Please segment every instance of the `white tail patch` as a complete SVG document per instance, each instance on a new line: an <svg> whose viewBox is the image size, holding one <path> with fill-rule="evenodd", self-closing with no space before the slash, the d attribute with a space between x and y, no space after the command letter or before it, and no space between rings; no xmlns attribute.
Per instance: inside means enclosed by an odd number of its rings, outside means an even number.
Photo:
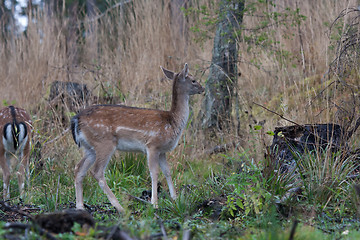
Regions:
<svg viewBox="0 0 360 240"><path fill-rule="evenodd" d="M28 174L28 170L30 150L30 140L32 128L32 124L30 116L23 109L12 106L0 109L0 128L2 135L2 140L0 143L0 152L4 152L4 154L0 156L0 162L3 172L3 183L4 187L3 194L4 201L10 197L10 190L11 164L11 159L17 159L18 163L18 169L16 174L18 178L19 191L21 196L24 194L24 181Z"/></svg>
<svg viewBox="0 0 360 240"><path fill-rule="evenodd" d="M7 124L4 128L3 142L3 146L6 151L9 152L14 153L16 149L14 148L15 144L12 131L12 127L11 124Z"/></svg>
<svg viewBox="0 0 360 240"><path fill-rule="evenodd" d="M22 145L27 139L26 127L25 123L21 123L23 122L19 123L19 130L18 137L19 145Z"/></svg>

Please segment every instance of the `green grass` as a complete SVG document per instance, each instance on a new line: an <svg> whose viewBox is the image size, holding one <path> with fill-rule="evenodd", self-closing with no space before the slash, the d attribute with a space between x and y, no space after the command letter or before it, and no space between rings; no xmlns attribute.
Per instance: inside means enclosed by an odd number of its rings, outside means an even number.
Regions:
<svg viewBox="0 0 360 240"><path fill-rule="evenodd" d="M178 147L168 156L178 197L175 201L170 198L164 175L159 177L162 188L159 198L159 208L155 209L149 204L134 200L131 196L140 197L143 191L151 189L151 182L145 156L141 154L115 154L106 171L107 182L127 213L117 215L96 181L88 175L84 180L84 200L87 205L102 208L92 214L97 222L110 226L117 224L138 239L148 239L161 232L160 225L164 225L169 238L181 239L185 230L191 230L194 239L288 239L295 219L298 223L294 239L359 239L360 195L353 187L359 185L359 179L353 176L356 160L330 152L300 155L295 173L282 174L274 169L264 156L266 139L265 128L271 130L284 123L279 116L301 123L330 122L340 109L347 111L352 109L351 98L357 91L343 92L328 85L332 79L324 79L324 72L328 72L328 63L334 59L334 47L324 33L329 30L328 26L348 4L346 1L321 1L317 4L309 1L298 1L300 13L309 17L305 25L291 26L285 22L259 32L273 37L274 46L252 45L239 38L239 71L241 75L237 84L232 117L238 119L241 130L220 133L215 139L207 139L205 131L199 127L203 96L191 97L191 115ZM74 81L86 84L93 94L89 104L105 103L109 100L134 106L168 109L171 96L171 84L163 81L158 65L176 69L187 61L195 75L203 84L207 80L214 39L204 40L200 48L194 39L199 34L188 32L187 41L176 37L172 31L171 9L153 1L131 1L132 12L122 12L123 8L113 8L96 21L72 18L59 12L50 18L40 9L32 14L34 18L26 32L4 31L0 41L6 51L0 51L0 67L2 105L15 104L26 108L33 117L34 129L34 142L39 141L43 144L42 159L45 165L40 171L32 161L30 168L30 181L23 203L39 207L43 213L70 207L75 201L74 166L81 158L81 152L75 145L69 134L62 135L68 126L61 118L68 120L77 111L49 102L50 85L55 81ZM258 8L255 13L245 16L243 29L246 36L264 21L262 14L275 13L273 8ZM187 26L193 27L204 17L214 17L219 5L202 0L194 4L202 8L201 15L187 16ZM235 143L246 150L232 149L227 154L199 155L219 143ZM11 204L21 204L16 177L11 179ZM58 239L92 239L96 234L94 230L83 238L71 233L59 235ZM359 78L355 72L345 79L349 86L358 86ZM275 115L252 103L262 104L280 115ZM288 192L295 187L301 187L301 193L295 195ZM88 46L87 39L95 39L96 49ZM349 147L355 149L359 140L358 134ZM30 231L27 239L39 239L39 236ZM4 222L0 222L0 237L7 231L3 229ZM279 1L278 6L289 7L288 1ZM283 49L280 57L272 52L279 48ZM313 98L323 91L324 97ZM93 29L84 35L83 29ZM339 26L339 38L343 31ZM299 38L302 50L299 54ZM74 231L80 230L78 226L74 226ZM288 33L294 34L290 39Z"/></svg>
<svg viewBox="0 0 360 240"><path fill-rule="evenodd" d="M133 236L145 239L160 233L163 223L169 238L181 238L185 230L190 230L195 239L288 239L295 220L299 222L295 230L295 239L355 239L360 237L358 215L359 197L352 186L359 181L348 177L354 169L353 159L338 154L322 153L317 154L309 153L298 160L298 167L295 174L280 174L274 171L270 174L267 170L269 159L257 162L245 151L230 156L221 154L211 159L182 160L173 171L173 179L176 185L178 196L176 200L170 198L164 176L161 174L159 180L163 188L159 196L159 209L154 209L151 205L133 199L129 195L140 197L143 191L151 189L151 183L145 155L141 154L115 154L106 171L106 178L110 187L126 210L126 214L118 215L108 201L106 196L92 177L87 176L84 181L84 202L90 206L101 206L102 210L92 214L100 224L110 226L118 224ZM44 213L69 207L71 202L75 202L73 166L69 160L75 154L63 154L64 162L51 157L44 159L44 166L42 170L34 170L34 164L31 165L30 187L24 202L40 207ZM289 189L294 186L302 186L302 193L296 196L287 195ZM11 180L12 196L18 195L16 178ZM59 235L59 239L80 239L72 233ZM90 239L97 235L93 232L85 239ZM18 201L14 197L13 204Z"/></svg>

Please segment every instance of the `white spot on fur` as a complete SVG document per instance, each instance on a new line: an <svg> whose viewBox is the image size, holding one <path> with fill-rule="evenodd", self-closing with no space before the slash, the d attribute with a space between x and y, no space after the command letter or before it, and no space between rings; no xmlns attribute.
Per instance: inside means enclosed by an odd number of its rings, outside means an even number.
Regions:
<svg viewBox="0 0 360 240"><path fill-rule="evenodd" d="M116 131L117 135L118 134L122 131L136 132L139 133L143 134L144 136L153 137L158 135L159 133L159 131L145 130L135 128L131 128L120 126L118 126L115 131Z"/></svg>
<svg viewBox="0 0 360 240"><path fill-rule="evenodd" d="M108 132L110 129L110 127L106 125L97 123L97 124L94 125L94 127L103 129Z"/></svg>

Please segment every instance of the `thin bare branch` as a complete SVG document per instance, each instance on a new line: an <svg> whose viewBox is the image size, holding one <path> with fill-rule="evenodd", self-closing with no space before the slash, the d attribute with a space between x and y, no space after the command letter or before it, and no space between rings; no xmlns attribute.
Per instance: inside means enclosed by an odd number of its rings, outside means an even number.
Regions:
<svg viewBox="0 0 360 240"><path fill-rule="evenodd" d="M296 125L301 126L301 125L291 120L286 118L282 115L274 111L269 109L264 106L257 103L253 102L254 104L265 109L266 110L274 114L287 121Z"/></svg>

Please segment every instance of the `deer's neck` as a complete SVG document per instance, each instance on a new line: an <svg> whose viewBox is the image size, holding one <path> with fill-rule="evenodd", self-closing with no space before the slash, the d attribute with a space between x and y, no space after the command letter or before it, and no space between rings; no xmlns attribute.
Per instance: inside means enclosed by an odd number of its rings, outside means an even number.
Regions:
<svg viewBox="0 0 360 240"><path fill-rule="evenodd" d="M173 90L172 101L172 106L170 111L173 119L174 124L182 130L184 128L189 116L189 95L185 93L182 93L179 91L174 86Z"/></svg>

